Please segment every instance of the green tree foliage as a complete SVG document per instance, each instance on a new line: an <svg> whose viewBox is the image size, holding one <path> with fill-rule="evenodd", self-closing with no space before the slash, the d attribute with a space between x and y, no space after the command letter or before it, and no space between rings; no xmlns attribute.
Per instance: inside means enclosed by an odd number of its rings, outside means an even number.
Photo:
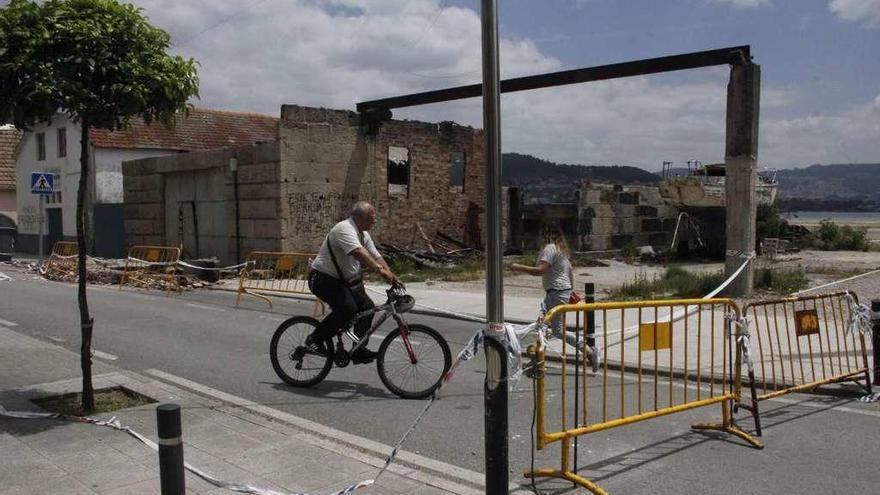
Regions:
<svg viewBox="0 0 880 495"><path fill-rule="evenodd" d="M171 39L166 32L150 25L138 7L109 0L51 0L45 1L13 0L0 11L0 119L10 121L21 129L27 129L38 123L49 121L59 111L68 114L82 129L80 165L81 169L77 201L76 219L79 250L79 283L78 298L82 333L81 364L83 375L83 409L90 412L94 407L94 395L91 382L91 343L94 320L89 315L86 293L86 227L84 207L89 177L88 136L91 127L114 130L127 128L131 118L141 118L148 123L155 121L172 126L176 112L187 111L187 100L198 93L196 61L167 54Z"/></svg>

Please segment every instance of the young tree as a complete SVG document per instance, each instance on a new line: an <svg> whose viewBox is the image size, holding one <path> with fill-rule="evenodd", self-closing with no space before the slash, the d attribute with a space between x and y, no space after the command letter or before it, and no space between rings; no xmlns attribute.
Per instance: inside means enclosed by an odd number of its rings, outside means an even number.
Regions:
<svg viewBox="0 0 880 495"><path fill-rule="evenodd" d="M0 118L11 121L17 128L28 129L37 123L49 121L58 112L66 113L82 127L79 186L77 195L76 222L78 249L78 298L81 327L81 365L83 376L82 408L87 412L95 410L91 373L91 343L94 320L89 313L86 291L86 223L85 201L88 196L89 172L89 129L94 128L117 130L126 128L131 118L141 118L148 123L155 121L167 126L173 125L175 113L188 111L187 100L199 94L196 61L166 54L171 39L166 32L150 25L139 8L112 0L49 0L42 2L27 0L13 0L0 11Z"/></svg>

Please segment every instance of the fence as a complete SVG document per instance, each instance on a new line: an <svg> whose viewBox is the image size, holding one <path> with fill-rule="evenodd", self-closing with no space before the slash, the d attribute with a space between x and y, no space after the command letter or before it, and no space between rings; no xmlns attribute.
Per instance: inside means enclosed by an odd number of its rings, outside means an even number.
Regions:
<svg viewBox="0 0 880 495"><path fill-rule="evenodd" d="M160 246L132 246L129 251L120 280L120 290L127 281L133 285L149 288L157 287L164 288L168 291L173 290L181 293L181 289L177 281L177 263L180 257L180 248Z"/></svg>
<svg viewBox="0 0 880 495"><path fill-rule="evenodd" d="M741 438L759 449L763 444L734 424L733 407L741 395L741 373L742 344L737 333L732 332L740 313L736 304L730 299L692 299L686 300L596 303L559 306L548 313L545 322L574 313L583 324L576 333L595 334L603 365L595 374L570 358L579 351L567 342L570 331L563 321L558 382L545 373L544 360L547 347L542 342L532 347L536 377L536 432L538 450L554 442L561 442L561 469L541 469L526 473L526 477L557 477L578 484L597 494L606 493L599 486L577 473L577 438L587 434L714 404L721 404L721 423L691 425L694 429L723 431ZM559 408L549 412L546 401L558 398ZM574 470L571 467L570 453L572 438L575 442ZM547 396L547 386L559 387L560 393ZM573 391L575 398L569 402Z"/></svg>
<svg viewBox="0 0 880 495"><path fill-rule="evenodd" d="M272 303L270 298L257 292L300 294L311 294L307 284L307 280L311 262L315 258L316 254L290 252L266 252L254 251L247 256L246 263L241 272L236 307L239 303L243 293L266 301L271 309ZM314 314L324 314L324 303L318 300L315 304Z"/></svg>
<svg viewBox="0 0 880 495"><path fill-rule="evenodd" d="M78 265L77 257L78 253L78 247L77 242L65 241L56 241L53 246L52 251L45 267L45 275L48 277L76 277Z"/></svg>
<svg viewBox="0 0 880 495"><path fill-rule="evenodd" d="M750 371L755 385L751 405L737 404L755 414L758 435L761 435L758 402L790 393L814 389L822 385L840 382L865 380L864 388L871 394L871 386L864 334L858 331L850 331L850 322L855 318L854 305L858 303L854 295L844 291L826 294L794 297L753 303L744 307L743 314L750 328L752 351L754 355L754 371Z"/></svg>

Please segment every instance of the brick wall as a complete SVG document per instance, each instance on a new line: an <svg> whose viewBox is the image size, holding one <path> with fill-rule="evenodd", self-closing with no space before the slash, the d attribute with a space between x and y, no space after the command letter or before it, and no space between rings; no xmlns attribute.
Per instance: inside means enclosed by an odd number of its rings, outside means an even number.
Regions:
<svg viewBox="0 0 880 495"><path fill-rule="evenodd" d="M485 203L483 131L450 123L431 123L392 120L383 122L370 135L355 112L284 105L280 127L281 178L281 218L284 250L315 251L333 223L346 217L352 204L358 200L367 200L376 205L378 220L372 232L379 242L424 246L420 236L413 233L418 223L429 237L439 230L458 239L464 239L466 215L470 204L475 203L481 211ZM408 197L388 195L387 178L388 147L406 147L409 156L410 176ZM465 155L465 189L450 187L450 154L462 151ZM479 215L480 239L485 243L486 221L484 212ZM506 219L506 193L503 208ZM503 222L505 233L508 222Z"/></svg>

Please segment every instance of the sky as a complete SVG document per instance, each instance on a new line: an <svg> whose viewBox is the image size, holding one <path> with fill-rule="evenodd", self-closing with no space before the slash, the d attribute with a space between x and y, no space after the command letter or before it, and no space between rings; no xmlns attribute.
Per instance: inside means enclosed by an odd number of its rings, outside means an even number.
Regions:
<svg viewBox="0 0 880 495"><path fill-rule="evenodd" d="M748 44L762 72L759 157L761 168L790 168L814 164L880 162L880 0L498 0L501 77L507 78ZM135 0L153 24L171 33L175 53L198 60L201 86L196 106L279 115L282 103L355 110L356 102L481 82L480 0ZM519 152L562 163L636 166L657 171L664 160L682 164L692 159L708 162L723 161L726 95L729 67L717 67L542 89L501 95L502 147L505 152ZM472 99L394 110L394 118L437 122L447 120L482 128L482 100Z"/></svg>

